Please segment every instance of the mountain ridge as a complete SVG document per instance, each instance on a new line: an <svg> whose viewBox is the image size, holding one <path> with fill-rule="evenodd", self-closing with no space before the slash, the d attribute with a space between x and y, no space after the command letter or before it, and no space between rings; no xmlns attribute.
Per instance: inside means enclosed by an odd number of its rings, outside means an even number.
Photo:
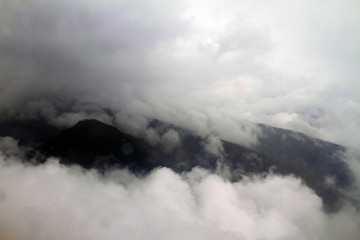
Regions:
<svg viewBox="0 0 360 240"><path fill-rule="evenodd" d="M178 173L189 171L195 167L204 168L212 172L226 169L230 173L229 180L234 181L239 181L246 175L271 173L285 175L293 175L300 178L304 183L315 191L322 199L326 208L330 210L337 208L343 200L343 195L336 189L349 187L353 179L350 171L346 163L342 161L340 152L345 151L345 147L310 137L304 134L283 129L275 128L264 125L260 125L263 134L258 137L258 144L252 149L220 139L223 150L220 155L215 155L206 151L204 147L205 139L187 130L156 120L150 122L148 126L156 130L161 135L172 129L178 133L181 144L176 146L170 151L166 151L161 144L152 145L142 139L130 135L119 130L114 126L106 124L94 119L86 119L79 122L72 127L64 130L39 146L37 150L43 154L45 159L50 156L58 157L61 163L69 165L76 164L88 169L93 168L103 171L115 168L128 168L134 172L145 174L158 167L167 167ZM333 178L333 186L328 185L326 178Z"/></svg>

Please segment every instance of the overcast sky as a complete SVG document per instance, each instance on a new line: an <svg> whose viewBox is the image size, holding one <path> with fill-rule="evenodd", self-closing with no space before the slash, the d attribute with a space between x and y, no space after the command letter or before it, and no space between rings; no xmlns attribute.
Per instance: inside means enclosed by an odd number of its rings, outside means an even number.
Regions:
<svg viewBox="0 0 360 240"><path fill-rule="evenodd" d="M156 118L194 131L207 138L209 144L221 149L220 138L248 146L255 145L259 130L254 123L263 123L298 131L359 150L360 134L360 0L234 0L130 1L6 0L0 0L0 121L18 119L24 120L41 118L56 126L68 128L83 118L96 118L138 135L152 134L144 130L149 120ZM272 175L231 183L220 177L200 169L184 174L177 174L166 168L157 169L147 176L136 177L124 169L101 177L93 171L85 171L60 165L54 160L37 167L20 164L24 153L13 138L0 138L0 239L11 239L221 239L359 239L359 212L348 206L333 214L323 213L321 199L297 178ZM360 170L358 156L348 161L360 185ZM178 136L175 131L163 135L163 141L176 140Z"/></svg>
<svg viewBox="0 0 360 240"><path fill-rule="evenodd" d="M195 130L201 133L212 132L239 143L246 142L225 134L245 122L260 122L299 131L334 142L356 148L360 140L360 83L359 78L360 60L360 2L348 0L246 1L150 1L55 1L18 0L14 1L1 1L1 60L1 93L0 97L2 118L15 116L25 118L43 116L54 125L69 126L84 117L92 117L127 128L142 129L148 119L156 118ZM236 135L254 141L251 127L243 133L239 130ZM105 106L117 113L113 120L102 111Z"/></svg>

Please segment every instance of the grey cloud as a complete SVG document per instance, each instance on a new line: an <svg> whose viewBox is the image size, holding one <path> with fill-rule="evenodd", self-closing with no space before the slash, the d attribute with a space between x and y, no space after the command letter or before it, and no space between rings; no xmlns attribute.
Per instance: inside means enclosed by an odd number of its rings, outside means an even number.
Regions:
<svg viewBox="0 0 360 240"><path fill-rule="evenodd" d="M92 117L108 122L112 121L128 131L136 134L144 130L148 119L161 118L171 123L179 123L184 127L207 133L212 130L205 126L200 126L205 123L195 115L201 115L201 108L193 109L186 100L184 104L178 104L191 81L205 80L205 76L200 78L200 72L206 72L207 64L200 63L199 67L194 68L184 62L177 66L176 59L168 61L170 49L165 49L164 56L159 51L162 45L171 47L176 39L181 38L189 27L189 21L180 18L182 8L173 8L165 13L160 12L162 3L157 3L154 7L141 2L120 4L71 4L67 2L63 4L55 1L47 4L37 3L30 8L22 10L23 18L13 24L14 29L1 40L4 48L1 60L4 66L1 110L6 113L2 115L9 118L15 117L22 119L41 117L58 126L68 126L83 117ZM89 113L80 108L74 109L73 105L88 105L97 104L100 108L109 108L116 114L115 120L100 111ZM185 76L180 77L182 72L189 72L190 79ZM177 121L181 114L186 114L182 121ZM165 62L170 62L172 66L166 67ZM165 103L166 98L174 99ZM157 58L161 60L157 66ZM193 123L188 126L189 119ZM173 93L173 98L167 95ZM164 91L166 85L170 86Z"/></svg>
<svg viewBox="0 0 360 240"><path fill-rule="evenodd" d="M164 40L182 29L181 26L172 21L170 11L166 22L162 21L161 17L151 18L150 6L142 8L134 4L126 4L126 7L115 7L116 11L106 4L91 4L87 6L84 2L70 4L72 3L51 2L50 4L39 3L21 12L23 17L13 24L13 31L2 39L2 65L5 69L2 77L5 81L5 88L2 92L3 99L22 101L43 98L51 100L57 97L61 99L69 98L73 100L89 99L89 95L98 104L104 104L99 99L104 100L103 94L107 94L110 90L119 91L126 82L137 84L146 80L146 66L143 62L150 48L160 40ZM8 100L5 104L12 104Z"/></svg>
<svg viewBox="0 0 360 240"><path fill-rule="evenodd" d="M0 108L2 118L18 118L23 119L41 117L58 126L69 125L82 117L92 117L115 124L137 135L144 131L148 120L155 118L193 130L205 137L214 134L224 139L248 146L255 144L258 130L252 122L259 122L295 130L354 148L358 148L360 129L358 118L359 107L357 70L359 62L356 56L358 52L357 3L353 1L319 1L299 1L297 5L282 1L226 1L213 1L209 3L198 1L182 1L170 4L164 1L156 1L150 4L143 1L108 2L28 1L21 7L25 1L15 1L3 10L0 42L2 49L0 60L1 83ZM110 109L114 116L102 110L89 111L78 106L90 104Z"/></svg>
<svg viewBox="0 0 360 240"><path fill-rule="evenodd" d="M181 140L179 135L175 130L171 129L170 129L162 135L161 142L161 144L166 152L170 152L177 147L181 145Z"/></svg>
<svg viewBox="0 0 360 240"><path fill-rule="evenodd" d="M217 137L213 135L207 137L203 144L204 144L204 150L211 154L216 156L220 156L223 154L224 148L223 148L221 140Z"/></svg>
<svg viewBox="0 0 360 240"><path fill-rule="evenodd" d="M22 149L18 146L18 141L11 137L1 137L0 140L0 153L5 157L16 157L20 158L23 157L24 153Z"/></svg>

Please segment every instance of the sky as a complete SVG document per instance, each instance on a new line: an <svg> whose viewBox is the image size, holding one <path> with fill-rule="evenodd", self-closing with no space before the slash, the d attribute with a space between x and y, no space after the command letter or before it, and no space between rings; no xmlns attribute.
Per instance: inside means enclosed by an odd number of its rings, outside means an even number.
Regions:
<svg viewBox="0 0 360 240"><path fill-rule="evenodd" d="M0 121L40 119L60 128L66 128L85 118L94 118L113 125L132 134L146 138L151 134L145 126L154 118L194 131L218 146L219 138L250 147L255 144L261 132L256 124L261 123L302 132L309 135L359 150L360 134L360 2L355 0L207 0L154 1L132 0L78 1L58 0L0 0ZM2 138L0 145L0 239L50 239L64 239L64 232L69 239L180 239L358 239L360 219L354 208L347 207L332 215L323 212L320 198L297 178L271 175L264 179L251 179L236 183L230 183L220 177L200 169L180 175L165 168L157 169L148 176L138 177L125 170L104 176L59 165L55 160L37 167L20 164L23 154L14 138ZM351 161L352 167L360 177L359 163ZM174 133L170 133L165 139L174 139ZM214 194L213 188L222 194Z"/></svg>

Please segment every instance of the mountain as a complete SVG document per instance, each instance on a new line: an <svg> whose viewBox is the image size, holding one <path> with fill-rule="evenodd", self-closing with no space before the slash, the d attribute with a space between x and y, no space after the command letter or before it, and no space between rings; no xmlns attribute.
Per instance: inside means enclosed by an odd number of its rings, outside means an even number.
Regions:
<svg viewBox="0 0 360 240"><path fill-rule="evenodd" d="M195 167L201 167L213 172L218 171L225 173L231 181L239 181L243 176L255 174L263 174L271 172L284 175L294 175L300 178L322 198L326 209L331 211L337 209L346 197L337 190L346 188L352 184L353 178L347 165L342 159L342 154L347 148L318 139L315 139L301 133L260 124L259 126L262 132L258 137L258 144L252 149L227 141L221 140L223 151L218 155L211 154L204 148L206 140L190 131L156 120L150 122L148 127L154 129L161 135L171 131L176 131L180 139L180 143L168 149L159 143L151 144L142 139L127 134L114 127L95 120L91 119L79 121L76 125L57 134L46 132L52 139L43 142L37 149L46 156L57 156L63 164L77 164L85 168L95 168L101 171L111 168L121 168L126 167L137 173L146 173L157 167L167 167L177 172L189 171ZM42 140L45 137L37 137Z"/></svg>
<svg viewBox="0 0 360 240"><path fill-rule="evenodd" d="M58 135L47 142L38 149L47 155L56 156L61 158L62 163L69 164L78 164L85 168L98 168L103 167L106 165L113 165L117 164L121 167L130 166L135 166L135 168L143 163L147 157L148 147L145 142L141 140L121 132L114 127L105 124L96 120L84 120L79 122L74 126L65 130Z"/></svg>
<svg viewBox="0 0 360 240"><path fill-rule="evenodd" d="M56 127L48 124L42 120L38 120L32 119L34 120L25 120L27 121L19 120L4 120L0 121L0 136L10 136L20 141L20 144L30 144L32 145L42 143L59 134L60 130Z"/></svg>
<svg viewBox="0 0 360 240"><path fill-rule="evenodd" d="M335 206L344 196L337 191L337 189L346 188L352 184L354 180L348 165L343 160L346 148L342 146L318 139L313 138L301 133L260 124L262 134L259 136L256 151L265 155L270 159L273 165L277 167L278 173L285 174L292 174L299 177L322 198L326 206ZM329 179L333 183L329 184Z"/></svg>

